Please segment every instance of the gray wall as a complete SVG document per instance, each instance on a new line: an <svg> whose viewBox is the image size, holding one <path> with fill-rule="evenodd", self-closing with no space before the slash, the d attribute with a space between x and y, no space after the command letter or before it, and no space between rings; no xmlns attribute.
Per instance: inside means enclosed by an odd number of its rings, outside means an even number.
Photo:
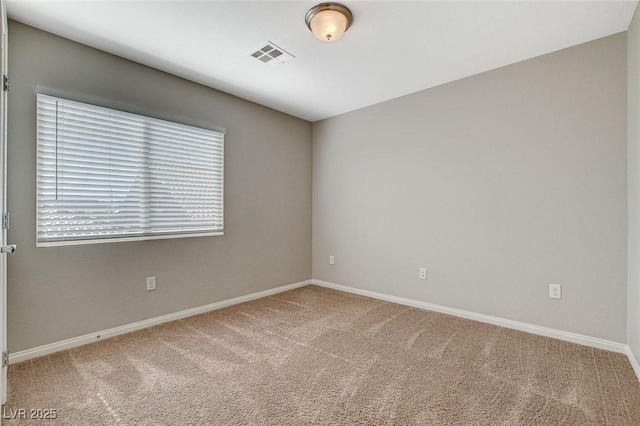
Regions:
<svg viewBox="0 0 640 426"><path fill-rule="evenodd" d="M19 251L10 256L8 268L8 345L13 352L121 325L311 278L311 127L310 123L14 22L10 22L9 68L11 77L9 116L9 208L13 216L8 239L19 246ZM124 104L166 119L177 118L188 123L227 128L225 151L225 236L44 248L35 248L36 89L39 85L81 97L92 97L116 104ZM157 276L158 290L145 292L146 276Z"/></svg>
<svg viewBox="0 0 640 426"><path fill-rule="evenodd" d="M628 255L628 303L627 307L628 315L627 331L628 343L636 359L640 361L640 117L640 13L637 9L628 32L628 169Z"/></svg>
<svg viewBox="0 0 640 426"><path fill-rule="evenodd" d="M315 123L313 129L313 275L316 279L626 343L627 241L627 108L626 33L622 33ZM548 283L563 284L563 300L548 299ZM428 267L428 281L417 279L419 266ZM328 255L335 254L335 266L328 265Z"/></svg>

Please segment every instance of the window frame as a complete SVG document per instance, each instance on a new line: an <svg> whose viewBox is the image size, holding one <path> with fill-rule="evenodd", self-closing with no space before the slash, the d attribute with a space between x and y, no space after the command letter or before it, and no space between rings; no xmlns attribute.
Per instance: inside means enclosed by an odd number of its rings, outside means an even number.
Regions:
<svg viewBox="0 0 640 426"><path fill-rule="evenodd" d="M137 108L116 108L92 101L86 102L50 94L38 92L36 96L36 195L36 225L35 229L36 247L49 247L94 244L172 239L203 237L224 235L225 212L224 208L225 188L225 143L226 129L218 127L210 127L196 126L179 121L155 117L146 113L130 112ZM221 212L220 228L215 230L200 232L187 232L189 231L156 234L148 233L129 236L120 236L116 233L104 237L96 238L95 235L87 238L77 237L62 237L57 240L40 241L40 225L42 202L40 194L41 178L39 169L40 163L39 155L41 151L41 140L39 128L40 122L40 115L38 111L39 100L41 96L61 101L87 105L93 107L139 117L152 121L157 121L203 131L214 133L219 140L218 144L221 157L220 163L212 167L220 170L218 179L214 180L222 190L218 206ZM149 174L149 151L145 158L146 164L145 173ZM152 192L148 186L144 192L149 197ZM149 219L151 216L151 209L149 209Z"/></svg>

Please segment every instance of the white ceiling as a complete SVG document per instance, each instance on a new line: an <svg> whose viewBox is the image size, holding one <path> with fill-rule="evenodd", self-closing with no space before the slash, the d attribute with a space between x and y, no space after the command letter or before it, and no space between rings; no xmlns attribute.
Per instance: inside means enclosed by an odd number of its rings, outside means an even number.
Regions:
<svg viewBox="0 0 640 426"><path fill-rule="evenodd" d="M315 39L304 23L305 12L320 1L131 1L101 0L68 1L52 0L41 1L7 0L10 18L82 43L241 97L310 121L316 121L465 77L626 30L638 1L436 1L416 1L408 2L343 0L353 13L355 21L343 38L333 43L324 43ZM270 66L248 56L268 39L296 57L283 65Z"/></svg>

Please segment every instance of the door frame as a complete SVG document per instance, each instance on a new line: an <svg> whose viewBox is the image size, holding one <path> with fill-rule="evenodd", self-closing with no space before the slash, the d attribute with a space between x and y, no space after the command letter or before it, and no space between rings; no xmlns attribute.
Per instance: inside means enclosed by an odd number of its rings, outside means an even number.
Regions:
<svg viewBox="0 0 640 426"><path fill-rule="evenodd" d="M0 187L0 216L2 214L0 238L0 246L5 247L7 240L7 230L8 224L5 219L5 212L7 212L7 133L8 79L8 26L6 4L6 0L0 0L0 29L1 41L0 48L1 52L0 65ZM7 254L3 250L0 254L0 350L1 354L0 363L2 367L0 375L0 404L5 404L8 394L7 383L8 361L7 335Z"/></svg>

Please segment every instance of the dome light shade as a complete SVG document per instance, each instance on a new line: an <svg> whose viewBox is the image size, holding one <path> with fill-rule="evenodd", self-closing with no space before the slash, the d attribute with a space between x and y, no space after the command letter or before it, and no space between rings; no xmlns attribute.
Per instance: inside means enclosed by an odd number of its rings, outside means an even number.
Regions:
<svg viewBox="0 0 640 426"><path fill-rule="evenodd" d="M322 41L329 42L338 40L344 34L351 24L353 19L352 15L349 9L342 5L337 3L322 3L310 9L305 16L305 22L316 38Z"/></svg>

